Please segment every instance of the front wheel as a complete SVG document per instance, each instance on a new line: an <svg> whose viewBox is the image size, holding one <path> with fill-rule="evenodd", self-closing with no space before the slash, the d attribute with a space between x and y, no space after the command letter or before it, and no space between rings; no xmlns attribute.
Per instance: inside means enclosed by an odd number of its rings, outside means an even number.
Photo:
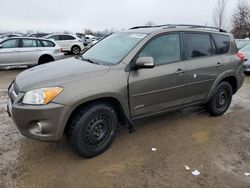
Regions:
<svg viewBox="0 0 250 188"><path fill-rule="evenodd" d="M231 85L227 82L222 82L216 87L215 92L212 97L207 104L207 109L211 116L219 116L224 114L228 109L231 103L232 97L233 94Z"/></svg>
<svg viewBox="0 0 250 188"><path fill-rule="evenodd" d="M107 149L108 149L115 137L117 133L118 125L118 120L116 112L112 106L108 104L102 103L96 103L82 108L75 113L72 118L68 126L67 134L67 138L72 149L78 153L82 156L88 158L96 156L102 153Z"/></svg>

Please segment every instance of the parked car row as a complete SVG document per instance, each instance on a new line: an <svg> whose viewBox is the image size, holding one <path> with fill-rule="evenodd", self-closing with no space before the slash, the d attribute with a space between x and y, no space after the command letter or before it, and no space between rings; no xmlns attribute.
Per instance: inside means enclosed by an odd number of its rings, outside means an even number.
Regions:
<svg viewBox="0 0 250 188"><path fill-rule="evenodd" d="M64 52L69 52L75 55L80 54L83 49L85 48L84 41L75 35L69 34L52 34L46 35L46 33L41 33L39 34L31 34L26 36L22 36L19 34L5 34L0 36L0 66L18 66L22 65L27 66L31 66L39 64L46 63L64 58Z"/></svg>
<svg viewBox="0 0 250 188"><path fill-rule="evenodd" d="M13 37L0 42L0 66L7 66L12 65L14 66L19 65L32 66L34 65L46 63L64 58L64 54L62 51L61 47L56 43L50 40L46 39L30 37Z"/></svg>

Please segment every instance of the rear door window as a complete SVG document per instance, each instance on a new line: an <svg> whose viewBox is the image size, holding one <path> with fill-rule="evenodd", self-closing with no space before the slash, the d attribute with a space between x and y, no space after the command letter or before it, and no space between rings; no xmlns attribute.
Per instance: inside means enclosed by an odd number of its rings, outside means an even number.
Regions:
<svg viewBox="0 0 250 188"><path fill-rule="evenodd" d="M4 48L18 48L19 44L19 39L9 39L11 40L7 40L1 43L3 49Z"/></svg>
<svg viewBox="0 0 250 188"><path fill-rule="evenodd" d="M217 54L225 54L229 52L230 46L230 37L225 35L215 34L213 34L213 37L217 48L216 53Z"/></svg>
<svg viewBox="0 0 250 188"><path fill-rule="evenodd" d="M37 47L37 41L32 39L22 39L22 47L26 48L29 47Z"/></svg>
<svg viewBox="0 0 250 188"><path fill-rule="evenodd" d="M186 33L185 36L186 51L186 55L187 59L191 59L204 57L208 57L213 55L213 50L210 37L208 34L190 33Z"/></svg>
<svg viewBox="0 0 250 188"><path fill-rule="evenodd" d="M213 48L211 42L211 40L209 34L191 33L186 33L185 36L186 51L186 55L187 59L191 59L204 57L208 57L213 55Z"/></svg>

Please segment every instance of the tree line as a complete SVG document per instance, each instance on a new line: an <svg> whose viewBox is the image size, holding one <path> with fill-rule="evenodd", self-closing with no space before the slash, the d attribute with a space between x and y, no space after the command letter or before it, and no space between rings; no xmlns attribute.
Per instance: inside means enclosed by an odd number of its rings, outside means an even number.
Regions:
<svg viewBox="0 0 250 188"><path fill-rule="evenodd" d="M223 28L227 26L228 22L231 26L231 33L233 33L234 37L237 38L241 39L246 38L250 38L250 6L248 0L239 0L237 1L237 5L234 11L229 19L228 20L227 13L227 0L218 0L216 5L214 9L213 18L213 22L215 26L219 28Z"/></svg>

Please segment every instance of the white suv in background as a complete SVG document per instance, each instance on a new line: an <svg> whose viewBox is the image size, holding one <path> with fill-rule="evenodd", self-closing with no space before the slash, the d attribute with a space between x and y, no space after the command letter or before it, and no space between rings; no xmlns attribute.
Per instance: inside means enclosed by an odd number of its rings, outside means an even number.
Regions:
<svg viewBox="0 0 250 188"><path fill-rule="evenodd" d="M21 66L19 65L31 66L39 64L47 63L53 61L59 60L64 58L64 53L62 53L62 51L61 47L54 43L54 42L47 39L28 37L13 37L0 42L0 66Z"/></svg>
<svg viewBox="0 0 250 188"><path fill-rule="evenodd" d="M44 37L45 38L52 39L56 41L56 43L62 47L63 51L68 52L70 52L74 54L75 55L79 54L83 49L84 51L84 41L83 41L78 37L76 35L68 34L52 34Z"/></svg>

